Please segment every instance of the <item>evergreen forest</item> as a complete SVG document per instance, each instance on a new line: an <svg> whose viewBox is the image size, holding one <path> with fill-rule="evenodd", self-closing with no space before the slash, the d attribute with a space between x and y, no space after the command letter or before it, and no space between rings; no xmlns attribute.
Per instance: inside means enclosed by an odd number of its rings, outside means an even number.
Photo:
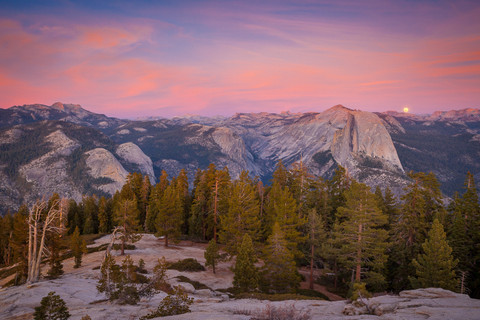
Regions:
<svg viewBox="0 0 480 320"><path fill-rule="evenodd" d="M227 167L220 169L211 163L206 170L197 170L193 183L189 183L186 171L182 170L176 177L169 177L164 170L155 185L140 173L129 173L126 184L112 197L84 196L81 202L61 198L56 193L35 211L40 222L54 206L66 214L59 227L46 230L45 245L49 253L44 260L50 267L49 277L58 277L62 272L61 260L66 252L75 257L75 264L80 266L82 253L86 252L83 236L112 233L120 227L123 231L121 250L135 240L139 233L152 233L160 237L165 247L182 239L209 243L205 254L208 265L215 267L219 259L236 257L236 262L232 268L235 274L233 285L242 292L260 291L272 293L296 292L300 281L299 267L322 270L322 279L316 279L343 296L351 295L354 288L362 288L368 292L397 292L407 289L426 287L439 287L480 298L480 205L473 175L466 175L463 192L446 202L440 190L440 184L433 173L409 172L410 182L401 198L396 198L390 189L372 191L370 187L353 180L342 167L338 167L330 179L312 176L302 163L295 163L289 170L279 161L269 186L259 180L244 172L236 179L232 179ZM30 278L31 234L32 209L24 205L16 212L0 217L0 267L13 266L16 275L12 285L24 284ZM60 228L70 241L70 247L62 250ZM259 260L262 267L255 266Z"/></svg>

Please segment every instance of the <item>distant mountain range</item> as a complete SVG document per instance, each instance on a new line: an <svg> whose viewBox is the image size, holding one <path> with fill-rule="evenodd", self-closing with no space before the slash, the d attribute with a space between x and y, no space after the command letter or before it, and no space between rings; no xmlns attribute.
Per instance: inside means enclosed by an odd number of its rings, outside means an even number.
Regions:
<svg viewBox="0 0 480 320"><path fill-rule="evenodd" d="M163 169L172 177L183 168L188 171L192 182L196 169L205 168L212 162L218 167L228 166L231 176L236 177L244 169L268 183L277 162L281 160L288 166L301 159L313 174L329 177L338 165L344 166L353 177L372 186L390 187L396 194L400 194L408 179L405 173L411 170L416 171L434 172L441 183L443 192L450 197L455 191L461 191L467 171L473 172L478 181L480 170L480 109L466 109L422 115L395 112L373 113L349 109L339 105L320 113L243 113L228 117L213 117L188 116L169 119L148 118L141 120L124 120L90 112L77 105L56 103L51 106L36 104L0 109L0 212L17 208L23 202L30 203L43 195L48 196L54 192L80 201L82 194L111 194L123 185L128 172L138 171L149 176L153 184Z"/></svg>

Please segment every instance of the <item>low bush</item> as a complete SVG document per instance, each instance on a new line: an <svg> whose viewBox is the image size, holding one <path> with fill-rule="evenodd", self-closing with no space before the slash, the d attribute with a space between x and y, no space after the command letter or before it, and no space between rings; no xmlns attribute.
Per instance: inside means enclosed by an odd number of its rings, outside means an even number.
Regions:
<svg viewBox="0 0 480 320"><path fill-rule="evenodd" d="M136 271L137 272L143 274L147 274L148 272L145 268L145 261L142 259L140 259L138 263L138 265Z"/></svg>
<svg viewBox="0 0 480 320"><path fill-rule="evenodd" d="M178 279L182 282L191 283L196 290L205 289L210 289L211 291L211 288L200 282L189 279L189 278L182 275L175 277Z"/></svg>
<svg viewBox="0 0 480 320"><path fill-rule="evenodd" d="M173 269L179 271L185 271L194 272L205 271L205 267L196 260L196 259L192 258L188 258L186 259L180 260L176 262L170 263L168 265L168 269Z"/></svg>
<svg viewBox="0 0 480 320"><path fill-rule="evenodd" d="M182 314L190 312L190 306L193 302L193 298L189 298L187 294L179 287L175 287L174 292L163 299L157 309L157 310L145 316L140 318L140 320L152 319L154 318Z"/></svg>
<svg viewBox="0 0 480 320"><path fill-rule="evenodd" d="M34 319L37 320L44 320L51 319L64 320L69 318L70 314L66 305L65 301L62 299L52 291L48 293L48 295L42 298L40 306L35 308Z"/></svg>

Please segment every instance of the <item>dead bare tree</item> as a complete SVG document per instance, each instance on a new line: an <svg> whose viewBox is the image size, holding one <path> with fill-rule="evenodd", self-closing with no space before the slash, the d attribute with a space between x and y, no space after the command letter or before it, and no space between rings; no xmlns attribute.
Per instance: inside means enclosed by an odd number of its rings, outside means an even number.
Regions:
<svg viewBox="0 0 480 320"><path fill-rule="evenodd" d="M28 238L28 268L27 283L30 284L38 281L40 274L40 267L42 258L48 255L48 251L45 245L46 238L49 233L63 233L65 230L63 219L67 216L64 212L67 207L64 200L55 199L50 205L43 199L37 201L29 211L28 222L29 233Z"/></svg>

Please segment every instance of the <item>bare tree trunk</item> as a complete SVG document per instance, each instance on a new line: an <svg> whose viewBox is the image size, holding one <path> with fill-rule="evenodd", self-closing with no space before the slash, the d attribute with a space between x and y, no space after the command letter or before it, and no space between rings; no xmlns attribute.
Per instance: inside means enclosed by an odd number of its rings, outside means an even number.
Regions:
<svg viewBox="0 0 480 320"><path fill-rule="evenodd" d="M40 200L32 208L29 213L28 223L29 227L28 248L28 270L27 283L33 283L39 280L40 272L40 266L46 250L45 247L45 241L47 236L47 232L61 233L65 230L63 222L59 220L64 218L65 216L62 211L67 209L63 205L59 207L59 201L57 200L53 202L46 215L42 212L47 208L47 204L44 200ZM41 232L40 244L38 242L38 238Z"/></svg>

